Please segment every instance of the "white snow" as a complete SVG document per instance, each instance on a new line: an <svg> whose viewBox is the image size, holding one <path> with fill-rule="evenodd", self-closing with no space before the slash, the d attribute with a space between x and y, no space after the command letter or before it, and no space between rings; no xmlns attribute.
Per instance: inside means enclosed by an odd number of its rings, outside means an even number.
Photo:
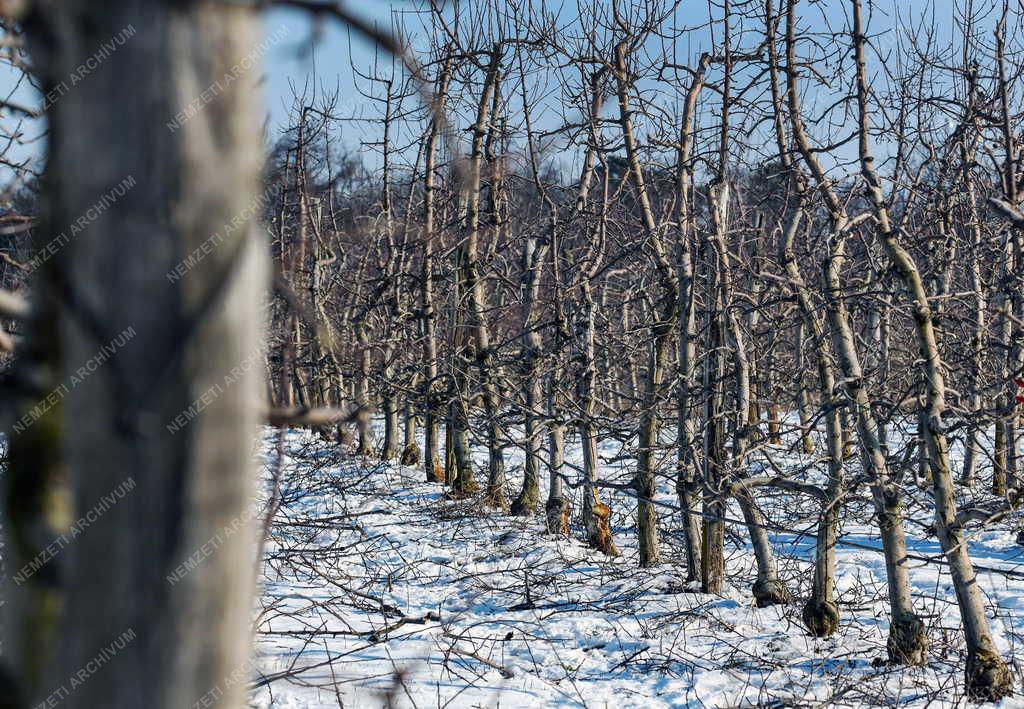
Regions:
<svg viewBox="0 0 1024 709"><path fill-rule="evenodd" d="M477 500L448 500L441 486L424 482L421 470L360 461L308 432L287 433L283 507L277 517L257 611L259 678L251 700L255 707L606 707L877 706L963 706L963 647L953 589L941 563L911 562L916 606L928 625L930 660L925 668L890 667L884 663L888 622L883 558L865 547L879 548L865 489L849 503L838 553L838 598L843 619L838 634L827 640L812 639L801 627L800 609L809 592L814 537L790 533L773 534L782 575L797 599L790 606L761 609L752 606L753 561L744 527L733 524L727 537L729 588L723 597L703 595L685 587L678 514L662 509L662 565L652 570L639 570L633 521L634 503L628 492L601 491L612 506L615 538L623 556L609 560L578 541L544 535L542 519L524 520L481 508ZM984 572L978 578L987 596L994 640L1020 682L1024 577ZM969 536L972 557L979 566L1022 572L1024 549L1015 543L1019 515ZM814 533L817 504L806 498L759 489L757 498L771 524ZM907 530L913 553L941 561L937 541L927 533L929 493L916 490L910 478ZM775 465L810 467L803 480L821 479L813 458L781 447L770 451ZM602 445L602 456L618 461L603 468L602 477L626 481L630 463L616 442ZM521 476L522 452L507 450L509 479L516 486ZM661 501L675 505L672 480L661 482ZM580 451L570 437L567 462L580 465ZM575 532L578 536L579 489L572 489ZM273 463L273 432L267 432L266 460ZM1024 706L1024 699L1010 698L1002 706ZM477 457L486 476L486 453L479 449Z"/></svg>

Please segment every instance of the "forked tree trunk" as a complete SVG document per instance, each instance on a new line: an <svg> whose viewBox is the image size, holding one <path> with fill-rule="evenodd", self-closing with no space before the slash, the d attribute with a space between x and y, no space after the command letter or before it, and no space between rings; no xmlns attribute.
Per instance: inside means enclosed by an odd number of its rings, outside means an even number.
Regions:
<svg viewBox="0 0 1024 709"><path fill-rule="evenodd" d="M859 150L862 173L877 221L876 234L885 247L894 269L900 276L913 306L912 312L926 386L926 405L922 414L922 433L927 449L935 507L935 528L948 563L958 602L968 651L966 686L968 695L977 700L996 701L1012 692L1012 674L996 650L989 630L982 593L976 578L962 527L957 521L955 493L942 417L945 409L945 379L931 311L921 277L913 258L903 247L892 223L871 152L867 72L860 0L851 0L853 13L853 40L857 69L857 94L859 113Z"/></svg>
<svg viewBox="0 0 1024 709"><path fill-rule="evenodd" d="M255 565L251 515L256 470L251 450L263 404L260 310L268 280L264 241L251 222L225 232L224 226L246 212L258 193L262 144L254 51L261 37L254 9L237 4L113 1L100 6L83 0L36 4L25 24L44 93L81 68L91 52L130 26L135 32L76 88L50 107L47 174L37 237L45 245L94 206L98 197L131 176L136 183L118 202L100 213L37 273L34 327L17 365L22 381L58 388L91 362L98 364L35 423L15 427L9 438L9 467L4 476L5 571L12 575L87 514L91 522L40 571L4 589L3 675L18 685L1 688L3 706L36 706L60 700L65 707L177 709L194 704L218 687L222 706L242 706L246 682L225 682L248 668ZM234 71L234 79L200 111L183 120L176 119L205 89ZM183 260L218 232L224 236L217 248L179 278L169 277ZM117 655L56 700L54 693L111 647ZM183 564L213 538L220 542L203 563L182 574ZM22 413L41 402L28 386L15 393ZM195 402L216 387L220 393L198 408ZM122 491L112 506L103 501Z"/></svg>
<svg viewBox="0 0 1024 709"><path fill-rule="evenodd" d="M909 572L906 558L907 550L903 525L899 488L889 475L885 456L879 437L879 428L871 407L843 298L840 276L843 236L834 236L830 239L839 245L827 260L823 278L823 287L827 289L826 305L833 345L845 379L847 395L856 412L857 430L865 469L871 477L871 491L876 510L885 557L891 612L890 631L887 647L891 659L899 664L921 665L927 660L927 643L923 623L914 610L910 592Z"/></svg>
<svg viewBox="0 0 1024 709"><path fill-rule="evenodd" d="M801 315L796 335L796 364L799 378L797 396L804 451L810 455L814 448L810 435L810 406L802 375L805 332L810 332L813 337L815 360L818 372L819 393L826 426L826 447L828 455L828 483L823 495L817 495L822 505L816 542L814 573L811 595L802 611L802 618L811 634L820 637L829 637L837 631L840 616L839 609L834 600L834 590L836 567L835 547L841 500L844 493L843 458L840 405L833 363L822 321L798 263L794 247L796 236L806 215L807 185L792 156L785 120L783 95L776 39L779 19L775 14L772 1L768 0L766 7L769 65L774 125L779 156L788 174L796 199L796 207L790 212L779 241L779 261L789 279L789 285L795 296Z"/></svg>
<svg viewBox="0 0 1024 709"><path fill-rule="evenodd" d="M696 349L697 333L696 310L696 276L693 249L691 195L694 168L691 154L698 98L704 86L705 73L710 61L708 55L702 55L685 100L679 138L676 170L677 266L679 319L678 324L677 463L676 491L681 511L688 581L700 581L702 576L701 549L701 505L699 491L696 418L699 387L696 378Z"/></svg>
<svg viewBox="0 0 1024 709"><path fill-rule="evenodd" d="M512 514L520 516L533 516L539 501L539 468L542 446L539 428L542 418L542 383L540 371L542 340L541 335L537 330L537 303L541 272L545 248L537 245L535 239L528 237L524 241L522 258L523 272L522 288L525 301L524 307L522 345L523 349L525 398L525 455L523 488L511 507Z"/></svg>
<svg viewBox="0 0 1024 709"><path fill-rule="evenodd" d="M821 290L824 296L829 332L838 367L843 377L848 401L853 408L865 472L870 476L870 485L884 551L891 613L890 628L887 648L892 661L902 664L921 665L927 660L927 642L923 622L915 612L911 597L899 488L890 477L877 420L872 409L845 301L842 277L847 232L853 226L838 195L811 147L801 114L796 55L796 0L788 0L786 19L786 40L788 72L788 105L793 138L804 161L810 169L825 201L831 221L831 230L828 236L829 252L826 256L821 275Z"/></svg>
<svg viewBox="0 0 1024 709"><path fill-rule="evenodd" d="M780 260L795 292L802 318L798 331L798 347L802 347L803 332L809 330L814 337L820 399L825 423L825 445L828 458L828 484L820 500L822 508L816 540L814 573L811 596L803 608L802 617L810 633L821 638L831 636L837 630L840 617L839 609L834 599L837 530L844 488L843 460L844 456L840 397L837 392L836 379L824 327L798 265L793 246L803 215L803 207L798 207L790 216L780 243ZM800 200L805 195L805 182L794 174L793 181ZM777 126L781 146L785 144L781 121ZM803 406L806 406L807 393L802 391ZM792 170L795 166L787 159L787 167ZM803 437L810 436L805 427Z"/></svg>
<svg viewBox="0 0 1024 709"><path fill-rule="evenodd" d="M731 92L734 63L731 42L731 3L727 0L723 4L724 13L723 54L724 73L719 137L717 173L709 191L712 225L711 242L716 254L720 308L716 308L715 318L720 320L719 328L727 334L733 360L734 386L733 442L731 459L723 475L723 490L730 490L740 505L751 541L757 564L757 577L752 591L758 606L787 603L789 592L779 578L772 548L762 518L750 489L742 483L747 477L747 453L760 412L752 397L753 368L744 333L733 302L733 285L732 262L728 241L729 213L731 190L728 168L730 141L730 113L732 98ZM756 325L756 317L752 316L748 321L751 326Z"/></svg>

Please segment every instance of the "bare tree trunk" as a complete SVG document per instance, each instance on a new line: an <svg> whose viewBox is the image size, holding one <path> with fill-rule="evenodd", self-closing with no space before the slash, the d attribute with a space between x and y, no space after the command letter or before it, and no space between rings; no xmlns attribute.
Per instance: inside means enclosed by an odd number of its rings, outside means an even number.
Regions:
<svg viewBox="0 0 1024 709"><path fill-rule="evenodd" d="M373 409L370 399L369 387L371 356L369 337L365 320L365 313L355 322L355 335L359 348L359 368L356 381L356 400L358 408L356 421L358 434L358 443L357 454L367 458L373 454L374 446L374 439L371 416Z"/></svg>
<svg viewBox="0 0 1024 709"><path fill-rule="evenodd" d="M439 431L438 422L442 415L439 411L437 317L435 307L433 250L435 234L435 174L437 155L437 147L441 126L434 117L430 123L424 144L424 193L423 258L421 294L424 345L423 356L425 375L423 384L424 414L424 461L427 482L445 482L447 467L442 467L439 458ZM437 79L434 97L435 111L439 114L445 109L451 72L452 58L448 54Z"/></svg>
<svg viewBox="0 0 1024 709"><path fill-rule="evenodd" d="M899 489L890 478L875 416L872 410L845 302L841 276L848 230L852 225L839 198L811 148L801 116L796 55L795 0L788 0L786 32L788 75L788 101L793 137L804 161L811 170L824 198L832 222L828 253L822 271L821 284L833 348L850 403L854 408L864 467L869 476L885 556L890 606L892 615L887 646L890 658L900 664L921 665L927 660L927 643L923 623L913 608L906 557L907 552L901 512Z"/></svg>
<svg viewBox="0 0 1024 709"><path fill-rule="evenodd" d="M926 407L922 416L923 434L927 446L935 506L935 528L949 565L964 628L968 652L966 683L968 695L978 700L994 701L1012 693L1012 674L999 656L991 639L981 590L978 585L961 525L957 522L954 484L949 465L948 448L942 421L945 405L945 381L942 372L943 365L936 338L932 313L916 263L900 242L892 223L871 152L868 86L860 0L851 0L853 15L853 42L857 67L857 96L859 112L859 150L862 172L877 220L877 235L885 247L894 268L900 276L912 302L916 334L923 362L922 367L926 383Z"/></svg>
<svg viewBox="0 0 1024 709"><path fill-rule="evenodd" d="M760 223L755 222L756 233L748 240L751 244L750 255L751 266L747 297L751 303L743 315L742 324L746 332L746 350L744 354L747 364L748 374L749 401L747 418L748 432L748 442L755 442L762 439L761 419L763 412L762 400L766 398L761 384L762 370L760 365L757 332L760 321L761 296L763 288L763 278L761 270L760 242L762 238ZM741 318L737 318L737 329Z"/></svg>
<svg viewBox="0 0 1024 709"><path fill-rule="evenodd" d="M542 382L540 374L542 339L537 329L536 307L545 248L538 246L531 236L524 239L522 259L523 269L523 280L522 287L525 299L524 308L522 341L525 394L525 452L523 488L512 506L511 511L513 515L530 516L534 514L539 501L539 466L542 444L539 434L538 425L542 418L541 404L542 394Z"/></svg>
<svg viewBox="0 0 1024 709"><path fill-rule="evenodd" d="M963 181L966 194L966 202L971 223L970 287L974 300L973 332L971 342L971 370L969 374L969 411L972 416L968 429L963 468L961 474L961 484L967 487L973 487L976 480L978 461L981 456L981 433L984 422L977 420L982 417L983 401L982 395L983 385L982 374L985 367L985 342L987 301L981 271L981 253L983 242L974 180L969 172L973 151L969 151L966 144L966 138L962 138L960 144ZM968 115L974 116L973 103L976 92L971 80Z"/></svg>
<svg viewBox="0 0 1024 709"><path fill-rule="evenodd" d="M907 551L902 519L899 489L889 477L885 457L878 434L878 427L865 387L840 283L843 237L832 238L838 246L827 261L823 279L827 294L826 303L834 349L846 382L847 394L856 412L858 436L860 440L865 470L871 475L871 490L878 517L886 564L890 604L892 611L888 648L890 659L901 664L919 665L926 661L927 645L923 623L914 611L910 593L909 577L906 559Z"/></svg>
<svg viewBox="0 0 1024 709"><path fill-rule="evenodd" d="M598 433L594 422L597 374L595 351L595 307L589 281L584 279L580 284L583 293L585 325L583 336L583 372L580 382L580 404L582 411L580 426L580 435L583 452L584 474L583 515L588 545L610 556L618 556L619 552L612 538L609 524L611 509L598 498L596 483L599 475L598 452Z"/></svg>
<svg viewBox="0 0 1024 709"><path fill-rule="evenodd" d="M471 396L468 373L472 365L472 344L469 340L459 307L462 292L461 281L461 252L456 251L455 280L453 287L451 314L451 348L452 382L446 429L446 477L452 487L452 492L458 496L470 495L479 491L479 484L476 479L472 463L469 433Z"/></svg>
<svg viewBox="0 0 1024 709"><path fill-rule="evenodd" d="M707 329L708 335L703 376L703 388L705 397L704 476L704 520L701 553L701 580L703 593L722 594L725 581L725 565L724 550L726 498L724 489L727 466L725 447L724 397L725 361L723 346L725 338L722 320L715 315L722 307L720 290L717 284L717 268L708 268L708 275L711 312Z"/></svg>
<svg viewBox="0 0 1024 709"><path fill-rule="evenodd" d="M796 401L801 431L800 439L802 448L805 454L809 455L814 452L814 441L812 435L812 421L811 406L808 391L802 375L805 367L804 341L806 336L806 324L801 320L797 327L795 342L795 364L797 372L801 374L797 382Z"/></svg>
<svg viewBox="0 0 1024 709"><path fill-rule="evenodd" d="M584 478L582 513L588 545L610 556L618 556L619 552L613 540L610 525L611 508L600 501L596 485L599 475L598 448L598 433L595 420L598 378L596 348L596 305L591 284L600 266L601 248L605 242L609 200L609 176L607 168L602 171L603 178L600 222L591 242L591 249L583 260L590 267L581 270L579 286L583 303L582 341L580 345L582 374L579 379L579 404L581 411L579 430L583 452ZM592 145L596 147L597 136L595 127L597 99L595 99L590 122ZM582 210L585 200L589 173L585 171L581 186L581 201L578 209ZM593 153L588 151L588 158L593 158Z"/></svg>
<svg viewBox="0 0 1024 709"><path fill-rule="evenodd" d="M381 212L383 233L382 237L387 246L382 265L383 277L385 285L382 295L384 320L381 335L383 339L380 386L384 421L384 438L380 456L382 461L392 461L398 453L398 408L394 390L394 355L393 332L399 316L397 305L398 297L398 258L395 240L395 232L392 199L391 171L392 133L394 120L395 98L393 91L394 82L393 78L380 79L374 75L373 80L384 84L385 96L385 108L382 124Z"/></svg>
<svg viewBox="0 0 1024 709"><path fill-rule="evenodd" d="M705 73L710 59L705 54L699 63L685 100L678 146L676 177L678 238L677 249L678 308L679 316L677 356L679 372L677 410L677 471L676 490L681 511L687 566L687 581L700 581L702 576L701 549L701 528L696 431L696 393L700 390L696 381L696 279L692 238L691 186L694 170L691 157L695 117L698 99L704 85Z"/></svg>
<svg viewBox="0 0 1024 709"><path fill-rule="evenodd" d="M569 532L569 519L571 511L571 503L563 494L562 475L564 459L564 440L565 428L558 403L557 384L560 380L560 372L556 369L548 379L547 387L549 448L549 492L545 507L547 533L568 536Z"/></svg>
<svg viewBox="0 0 1024 709"><path fill-rule="evenodd" d="M729 194L728 182L720 181L710 188L714 229L712 240L716 249L719 272L718 286L721 292L722 309L717 316L723 320L721 327L729 333L734 362L734 373L736 390L734 411L732 459L729 466L731 474L741 481L746 477L746 459L752 427L748 418L751 410L750 371L745 340L735 309L731 307L732 293L732 281L730 257L726 240ZM779 578L773 552L763 521L749 488L739 484L731 487L743 513L757 563L757 579L752 590L757 604L762 607L789 602L789 593Z"/></svg>
<svg viewBox="0 0 1024 709"><path fill-rule="evenodd" d="M504 465L497 390L494 381L495 362L491 350L490 336L485 317L485 288L479 274L478 260L479 208L481 177L482 142L489 131L493 130L493 116L500 79L502 55L500 44L492 48L473 132L473 146L470 158L470 182L466 204L466 238L463 261L465 290L468 300L470 321L474 339L474 348L487 425L489 468L486 503L501 510L509 509L505 489Z"/></svg>
<svg viewBox="0 0 1024 709"><path fill-rule="evenodd" d="M456 395L449 405L448 432L450 457L450 468L446 474L452 486L452 491L457 495L469 495L479 491L479 485L475 478L472 462L469 434L470 401L460 394L468 391L467 371L469 364L465 351L468 346L458 337L456 343L457 350L454 356L456 370L454 375Z"/></svg>
<svg viewBox="0 0 1024 709"><path fill-rule="evenodd" d="M392 366L384 366L383 377L385 384L385 390L383 396L383 403L385 432L383 445L381 453L381 460L390 461L395 459L398 449L398 430L399 426L398 415L398 407L390 383L394 376L394 372ZM393 356L389 348L385 348L385 357Z"/></svg>
<svg viewBox="0 0 1024 709"><path fill-rule="evenodd" d="M486 503L503 510L508 508L504 487L504 466L501 445L501 433L498 422L498 398L493 379L490 337L484 314L485 289L479 274L479 212L481 185L481 167L493 96L499 79L501 60L501 46L496 44L491 50L482 91L478 102L467 178L463 188L464 215L463 228L465 237L458 251L460 290L467 300L468 306L467 320L472 337L471 351L483 396L484 410L488 432L489 472ZM454 438L459 470L459 480L463 480L463 471L469 469L468 434L469 418L467 408L470 401L467 371L456 377L461 402L455 420L467 429L457 428Z"/></svg>
<svg viewBox="0 0 1024 709"><path fill-rule="evenodd" d="M411 400L407 400L404 409L404 437L403 449L401 457L401 464L408 467L413 467L419 465L420 461L421 451L417 441L416 434L418 416L414 406Z"/></svg>
<svg viewBox="0 0 1024 709"><path fill-rule="evenodd" d="M829 637L837 630L840 617L839 609L834 600L834 588L836 568L835 550L841 501L844 491L843 461L844 457L840 398L837 393L835 374L824 328L796 260L793 245L803 214L801 205L791 214L780 244L780 260L789 278L801 310L802 322L798 329L798 348L802 348L803 333L806 329L813 333L821 404L824 410L826 451L828 456L828 485L821 499L822 507L816 542L814 576L811 596L803 609L802 618L812 634L819 637ZM803 199L806 190L804 180L793 172L793 180L799 199ZM781 112L777 110L780 147L785 145L781 120ZM800 406L806 406L807 393L800 384L803 402ZM794 171L791 159L785 158L786 167ZM805 427L803 437L810 435ZM802 412L802 418L810 415Z"/></svg>
<svg viewBox="0 0 1024 709"><path fill-rule="evenodd" d="M1017 439L1018 417L1015 398L1017 392L1014 379L1024 375L1024 299L1021 293L1021 271L1024 267L1024 229L1018 224L1010 228L1005 247L1003 288L1000 297L1001 322L1000 343L1004 356L1000 358L1002 373L1002 390L997 401L998 415L996 430L995 468L993 474L993 494L1001 495L1017 488ZM1020 186L1018 171L1019 152L1010 104L1012 91L1006 65L1005 47L1010 3L1004 3L995 34L1001 126L1005 155L1002 179L1003 191L1007 202L1014 208L1018 207Z"/></svg>
<svg viewBox="0 0 1024 709"><path fill-rule="evenodd" d="M647 370L647 379L643 394L639 429L637 467L634 478L634 486L638 499L637 511L640 563L643 568L659 564L657 528L657 515L653 500L656 494L655 467L659 425L658 409L671 340L677 316L678 288L674 269L667 256L648 196L644 174L640 162L631 114L629 93L631 88L627 64L627 51L624 42L615 47L615 75L618 97L620 126L626 148L630 174L637 191L644 227L656 263L661 284L661 311L652 314L656 320L652 325L653 337Z"/></svg>
<svg viewBox="0 0 1024 709"><path fill-rule="evenodd" d="M733 358L735 395L732 457L725 475L730 481L725 487L733 492L742 510L757 563L757 579L752 590L758 606L785 604L789 598L788 591L778 577L773 551L759 511L748 487L741 485L747 476L746 457L754 429L750 414L760 415L751 395L752 367L744 334L733 300L732 260L727 239L731 188L728 166L730 141L730 119L732 74L734 68L731 41L731 3L727 0L724 4L723 56L724 72L719 138L717 174L709 190L712 224L711 242L716 254L721 305L714 315L723 322L720 326L728 335ZM731 484L733 479L741 481L738 485ZM757 319L751 318L752 325Z"/></svg>
<svg viewBox="0 0 1024 709"><path fill-rule="evenodd" d="M93 206L98 196L130 177L134 185L122 199L99 214L37 273L34 327L17 365L23 387L11 393L24 413L47 399L31 394L40 386L66 388L60 402L30 424L17 423L9 438L9 467L4 475L5 572L14 574L74 524L71 509L84 515L118 496L46 566L19 585L7 578L3 622L4 675L18 685L2 688L4 706L48 705L62 684L93 664L103 648L115 648L118 657L61 698L65 707L179 709L221 686L224 707L243 704L245 682L223 687L224 679L247 665L250 649L250 612L254 585L252 508L255 470L251 449L262 405L260 305L267 282L264 243L248 218L199 264L177 279L169 277L182 260L245 211L258 194L261 148L256 70L243 73L201 111L182 123L173 119L206 87L235 69L260 41L254 9L213 3L109 2L101 10L93 2L37 3L25 22L44 93L78 70L87 54L131 26L136 31L90 75L88 90L69 91L50 108L45 193L37 236L44 245ZM190 574L176 573L190 555L216 536L223 543ZM201 395L218 386L222 391L188 421L180 419ZM66 384L89 363L102 364L74 386Z"/></svg>

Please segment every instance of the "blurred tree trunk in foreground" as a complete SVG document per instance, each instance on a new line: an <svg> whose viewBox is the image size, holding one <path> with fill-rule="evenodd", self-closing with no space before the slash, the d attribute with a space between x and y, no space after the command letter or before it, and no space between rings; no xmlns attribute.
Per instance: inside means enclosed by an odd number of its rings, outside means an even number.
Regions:
<svg viewBox="0 0 1024 709"><path fill-rule="evenodd" d="M5 489L6 575L3 673L17 684L18 697L3 691L2 706L21 706L54 700L66 707L181 708L202 700L218 706L241 706L248 670L250 603L254 586L250 521L255 466L251 448L261 404L260 306L265 279L263 246L251 222L263 155L256 87L259 77L260 31L254 10L233 3L118 0L102 4L67 0L35 3L24 22L44 91L66 88L50 108L47 176L37 246L46 245L76 222L82 226L36 273L34 324L7 394L18 401ZM96 210L97 200L128 177L135 183L115 204ZM62 539L68 544L34 574L30 562ZM127 34L124 42L111 49L112 39Z"/></svg>

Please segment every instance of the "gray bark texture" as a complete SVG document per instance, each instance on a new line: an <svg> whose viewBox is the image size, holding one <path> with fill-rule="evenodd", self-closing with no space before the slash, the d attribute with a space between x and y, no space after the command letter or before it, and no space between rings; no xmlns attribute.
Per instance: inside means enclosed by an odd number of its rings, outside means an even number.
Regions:
<svg viewBox="0 0 1024 709"><path fill-rule="evenodd" d="M32 345L19 365L18 405L22 414L63 386L61 399L41 420L12 432L5 504L7 574L16 572L61 533L71 539L58 556L23 583L6 578L3 633L5 673L16 681L18 697L5 691L0 706L36 705L58 695L63 707L179 709L218 691L220 706L241 706L246 682L229 680L247 669L254 574L252 446L263 397L260 306L267 280L263 242L248 219L236 229L226 229L256 198L263 152L257 99L259 26L252 8L227 3L118 0L103 4L68 0L36 3L25 23L44 90L60 83L112 38L130 27L135 32L50 109L47 175L39 238L44 244L88 212L98 197L131 175L136 184L121 200L97 214L38 274ZM168 277L182 260L218 232L221 243L178 279ZM216 96L181 120L181 112L216 84ZM77 384L71 378L107 353ZM71 679L93 668L88 679L69 689ZM182 566L198 552L204 558L189 571ZM90 521L73 539L71 529L84 517ZM105 504L119 488L124 495Z"/></svg>

